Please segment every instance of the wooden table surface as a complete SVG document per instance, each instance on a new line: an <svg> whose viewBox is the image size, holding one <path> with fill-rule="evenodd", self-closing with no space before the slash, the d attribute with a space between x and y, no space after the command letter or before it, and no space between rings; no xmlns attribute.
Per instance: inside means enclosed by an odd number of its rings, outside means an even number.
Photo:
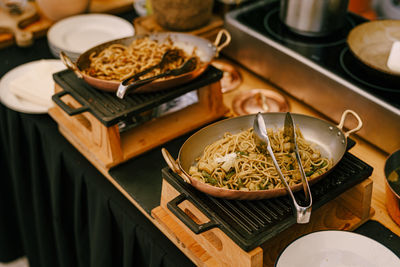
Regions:
<svg viewBox="0 0 400 267"><path fill-rule="evenodd" d="M386 209L385 202L385 183L384 168L385 160L389 155L375 146L359 137L355 134L350 137L356 141L356 145L351 149L351 153L370 165L374 168L373 172L370 178L373 180L373 194L371 206L376 211L372 219L378 221L399 236L400 236L400 226L395 223L390 217ZM236 89L225 94L224 95L224 103L232 110L231 102L240 91L254 89L266 89L273 90L285 96L289 103L291 112L300 113L314 116L322 119L329 120L326 116L316 111L310 107L277 88L263 79L257 76L235 64L242 76L243 83ZM333 122L336 124L339 122Z"/></svg>

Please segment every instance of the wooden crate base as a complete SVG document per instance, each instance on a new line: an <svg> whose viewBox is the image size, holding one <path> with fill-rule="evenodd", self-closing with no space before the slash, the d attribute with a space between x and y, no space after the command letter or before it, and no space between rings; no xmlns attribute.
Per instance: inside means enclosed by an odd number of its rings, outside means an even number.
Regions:
<svg viewBox="0 0 400 267"><path fill-rule="evenodd" d="M312 213L311 219L308 224L296 224L284 231L267 242L249 252L244 251L218 228L215 228L199 234L194 234L191 230L169 211L166 205L171 200L180 194L167 182L163 179L161 202L160 206L152 210L152 216L159 229L198 266L273 266L276 259L281 251L291 242L304 234L320 230L335 229L346 230L350 231L355 229L372 217L374 210L370 207L372 192L372 180L368 179L350 189ZM202 213L188 201L184 201L179 207L183 210L197 223L201 224L207 222L206 216Z"/></svg>
<svg viewBox="0 0 400 267"><path fill-rule="evenodd" d="M197 91L199 101L196 103L177 111L151 120L119 134L118 125L107 127L100 122L89 112L84 112L78 115L70 116L57 105L49 110L50 116L58 123L60 132L93 164L100 170L106 170L167 142L175 138L224 116L228 110L223 104L222 99L221 87L219 81L201 88L200 87ZM74 109L82 107L71 95L64 95L62 101ZM56 84L56 92L63 90Z"/></svg>

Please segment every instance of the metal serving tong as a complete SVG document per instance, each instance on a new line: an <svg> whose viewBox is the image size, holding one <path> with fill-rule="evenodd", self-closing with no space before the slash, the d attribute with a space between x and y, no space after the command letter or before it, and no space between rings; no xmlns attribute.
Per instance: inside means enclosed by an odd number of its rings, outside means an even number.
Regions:
<svg viewBox="0 0 400 267"><path fill-rule="evenodd" d="M309 185L305 175L298 150L296 139L296 135L293 120L291 115L288 111L286 114L284 128L284 136L289 138L289 141L291 145L290 151L294 151L296 156L296 160L301 174L304 193L305 193L305 197L308 202L308 206L302 206L298 203L279 166L277 162L271 146L269 138L267 134L265 123L263 116L259 113L257 114L253 124L255 141L258 147L263 151L267 150L271 157L274 165L278 173L280 178L292 200L293 204L296 214L297 223L301 224L308 223L310 219L311 214L312 202L312 197Z"/></svg>
<svg viewBox="0 0 400 267"><path fill-rule="evenodd" d="M182 57L180 51L177 49L170 49L165 52L161 58L160 62L152 66L151 66L144 70L138 73L132 75L121 82L124 85L128 85L129 83L138 79L142 76L157 68L161 69L168 63L174 62L181 58Z"/></svg>
<svg viewBox="0 0 400 267"><path fill-rule="evenodd" d="M147 73L156 68L161 68L166 64L177 60L181 56L176 56L173 52L175 50L168 50L172 52L167 52L164 55L160 63L132 76L127 78L121 82L119 86L116 94L119 98L123 99L126 94L133 92L140 87L153 81L163 77L172 76L177 76L191 71L195 69L197 65L197 58L194 57L190 58L180 66L178 68L167 71L158 75L153 76L146 79L139 80L139 76L140 77Z"/></svg>

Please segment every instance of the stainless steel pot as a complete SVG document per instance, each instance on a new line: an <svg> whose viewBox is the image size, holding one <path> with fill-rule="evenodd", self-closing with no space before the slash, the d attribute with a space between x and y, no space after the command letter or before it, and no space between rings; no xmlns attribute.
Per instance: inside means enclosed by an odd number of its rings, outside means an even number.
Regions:
<svg viewBox="0 0 400 267"><path fill-rule="evenodd" d="M196 162L196 158L201 156L206 146L222 138L225 132L229 132L234 134L253 127L255 115L246 115L232 118L217 122L203 128L187 139L180 149L177 161L174 159L164 147L162 151L163 156L169 167L183 179L198 190L215 197L246 200L265 199L285 195L287 192L285 188L249 191L234 190L217 187L204 183L190 176L189 171L190 167ZM332 159L333 163L332 170L341 159L346 151L347 142L347 138L350 134L359 130L362 126L362 122L358 114L351 110L346 110L343 114L340 123L336 126L326 121L313 117L300 114L292 114L295 124L298 125L302 133L306 139L318 145L323 156ZM283 127L285 117L285 113L263 113L263 117L266 123L267 128L278 128ZM342 130L347 114L351 114L357 119L358 123L357 127L346 132ZM327 172L309 181L310 184L316 182L327 174ZM301 183L291 187L291 191L299 191L302 187Z"/></svg>
<svg viewBox="0 0 400 267"><path fill-rule="evenodd" d="M348 4L349 0L281 0L280 5L280 20L293 31L299 34L309 36L322 36L330 34L343 27L346 19L345 17L347 12Z"/></svg>

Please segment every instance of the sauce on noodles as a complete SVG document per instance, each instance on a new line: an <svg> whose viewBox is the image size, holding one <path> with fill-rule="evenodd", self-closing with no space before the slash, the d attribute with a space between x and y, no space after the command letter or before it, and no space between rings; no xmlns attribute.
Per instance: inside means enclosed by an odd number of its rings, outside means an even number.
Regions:
<svg viewBox="0 0 400 267"><path fill-rule="evenodd" d="M271 157L265 153L260 153L253 139L253 128L237 133L238 134L225 133L223 138L211 144L206 147L203 154L197 161L194 166L190 167L189 174L194 178L214 186L230 189L249 191L254 190L263 190L280 188L284 187L274 166ZM284 176L288 182L290 187L301 182L301 176L297 164L294 152L289 151L290 147L289 143L284 138L282 128L274 132L270 127L267 131L276 158ZM321 156L320 152L315 144L305 140L299 129L296 127L297 142L302 163L308 180L312 179L328 171L332 166L331 160Z"/></svg>

